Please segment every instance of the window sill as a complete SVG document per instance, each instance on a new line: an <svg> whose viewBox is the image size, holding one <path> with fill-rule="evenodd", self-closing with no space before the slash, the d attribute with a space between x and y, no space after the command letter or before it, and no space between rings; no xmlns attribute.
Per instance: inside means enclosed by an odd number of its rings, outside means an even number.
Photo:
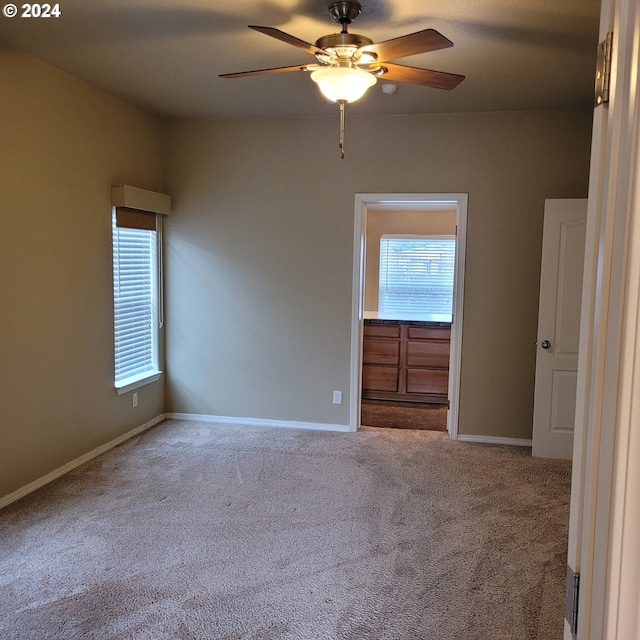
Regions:
<svg viewBox="0 0 640 640"><path fill-rule="evenodd" d="M117 395L121 395L141 387L155 382L159 380L162 374L162 371L156 371L154 372L148 372L139 376L131 377L116 383L115 388Z"/></svg>

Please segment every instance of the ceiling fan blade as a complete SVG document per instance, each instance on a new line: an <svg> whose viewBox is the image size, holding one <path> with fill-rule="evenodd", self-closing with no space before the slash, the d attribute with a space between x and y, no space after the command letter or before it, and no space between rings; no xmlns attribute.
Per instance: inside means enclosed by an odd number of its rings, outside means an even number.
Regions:
<svg viewBox="0 0 640 640"><path fill-rule="evenodd" d="M389 63L385 63L381 65L385 71L382 78L401 82L405 82L433 88L449 90L453 89L465 79L464 75L455 74L430 70Z"/></svg>
<svg viewBox="0 0 640 640"><path fill-rule="evenodd" d="M421 31L371 45L365 45L359 50L376 53L377 61L380 62L452 47L453 43L437 31L432 28Z"/></svg>
<svg viewBox="0 0 640 640"><path fill-rule="evenodd" d="M317 53L324 53L324 51L318 47L310 43L304 41L282 31L276 28L251 25L248 27L257 31L308 52L313 55Z"/></svg>
<svg viewBox="0 0 640 640"><path fill-rule="evenodd" d="M280 73L294 71L306 71L309 65L299 65L295 66L292 66L273 68L240 72L224 74L220 74L219 77L224 78L237 78L250 76Z"/></svg>

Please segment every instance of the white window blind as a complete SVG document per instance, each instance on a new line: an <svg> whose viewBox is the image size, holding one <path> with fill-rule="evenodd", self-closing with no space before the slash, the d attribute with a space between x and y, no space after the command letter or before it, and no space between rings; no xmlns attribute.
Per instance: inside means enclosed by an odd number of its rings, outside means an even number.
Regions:
<svg viewBox="0 0 640 640"><path fill-rule="evenodd" d="M385 235L381 237L380 250L379 297L379 312L389 317L394 313L411 314L452 314L455 258L455 237L443 236L407 236Z"/></svg>
<svg viewBox="0 0 640 640"><path fill-rule="evenodd" d="M115 345L115 387L124 387L158 373L157 355L158 303L158 243L155 214L147 214L118 209L113 214L114 325Z"/></svg>

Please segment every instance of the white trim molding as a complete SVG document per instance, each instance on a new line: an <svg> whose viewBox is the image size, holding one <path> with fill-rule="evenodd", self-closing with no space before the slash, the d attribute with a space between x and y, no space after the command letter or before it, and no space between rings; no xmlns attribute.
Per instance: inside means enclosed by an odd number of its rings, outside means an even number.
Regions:
<svg viewBox="0 0 640 640"><path fill-rule="evenodd" d="M181 413L167 413L164 418L169 419L202 422L207 422L215 424L226 424L250 426L300 429L342 432L350 432L350 425L317 423L297 421L291 421L238 417L199 414Z"/></svg>
<svg viewBox="0 0 640 640"><path fill-rule="evenodd" d="M91 460L137 435L160 423L165 419L165 415L161 414L147 422L88 452L76 458L36 480L5 496L0 499L0 509L14 502Z"/></svg>
<svg viewBox="0 0 640 640"><path fill-rule="evenodd" d="M144 374L144 377L139 377L132 382L126 383L126 380L115 385L115 390L117 395L121 395L155 382L159 380L163 373L162 371L153 372Z"/></svg>
<svg viewBox="0 0 640 640"><path fill-rule="evenodd" d="M601 0L600 42L605 44L609 33L613 36L610 100L595 109L592 140L585 276L581 322L579 373L577 392L576 435L574 451L568 554L568 564L574 574L580 574L578 605L577 636L565 623L564 640L637 640L640 636L638 605L640 594L639 552L640 514L637 491L640 474L639 402L640 380L640 259L640 87L638 83L640 39L640 5L635 0Z"/></svg>
<svg viewBox="0 0 640 640"><path fill-rule="evenodd" d="M525 439L477 435L472 435L458 434L457 440L463 442L483 443L488 444L508 445L515 446L532 447L532 439Z"/></svg>

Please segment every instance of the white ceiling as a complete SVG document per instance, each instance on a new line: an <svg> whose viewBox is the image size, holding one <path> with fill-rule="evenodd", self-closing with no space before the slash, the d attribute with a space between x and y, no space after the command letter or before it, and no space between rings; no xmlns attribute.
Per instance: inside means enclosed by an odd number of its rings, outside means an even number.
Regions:
<svg viewBox="0 0 640 640"><path fill-rule="evenodd" d="M235 79L218 79L220 73L311 63L315 59L304 51L247 28L249 24L275 27L313 44L320 36L340 31L327 12L328 0L61 0L59 18L41 19L0 16L0 43L28 53L86 81L164 115L183 117L230 116L301 116L333 113L337 106L327 104L306 72L300 72ZM353 113L390 114L590 107L592 103L600 0L361 0L362 14L349 30L378 42L432 27L454 42L453 48L405 58L400 63L466 75L465 81L451 92L403 84L395 95L382 94L379 83L359 102L348 107Z"/></svg>

